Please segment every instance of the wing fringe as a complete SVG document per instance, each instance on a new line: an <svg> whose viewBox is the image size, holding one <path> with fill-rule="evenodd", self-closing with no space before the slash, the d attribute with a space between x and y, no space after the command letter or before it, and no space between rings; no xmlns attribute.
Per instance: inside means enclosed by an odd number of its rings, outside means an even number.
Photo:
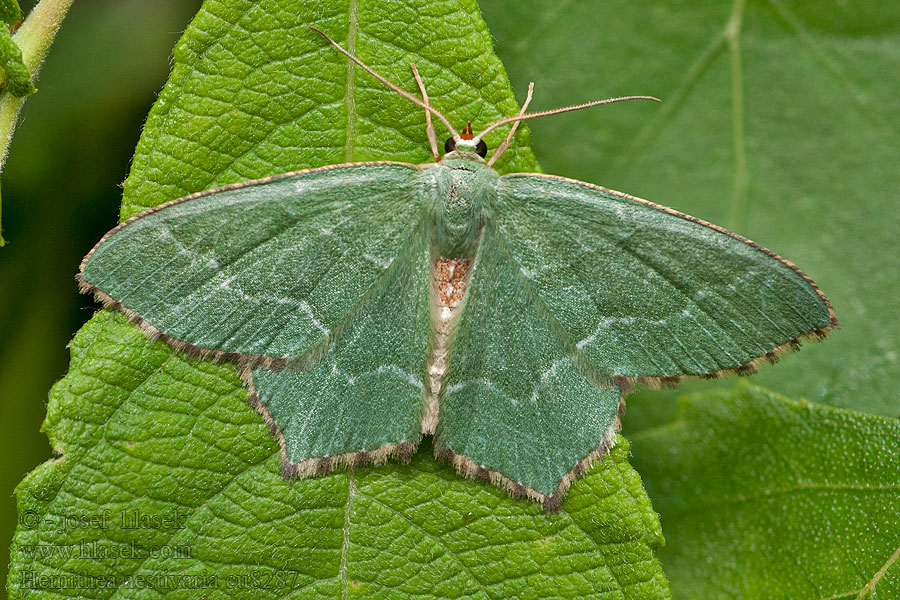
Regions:
<svg viewBox="0 0 900 600"><path fill-rule="evenodd" d="M421 440L421 434L418 439L386 444L371 450L345 452L330 456L312 457L296 462L289 458L287 450L286 439L265 405L259 399L252 376L252 368L241 368L240 375L248 390L247 400L249 405L262 416L271 435L278 441L280 448L282 477L289 481L326 475L340 467L352 469L369 465L383 465L390 459L394 459L403 464L409 463Z"/></svg>
<svg viewBox="0 0 900 600"><path fill-rule="evenodd" d="M460 475L472 479L486 481L505 490L513 498L525 498L539 503L550 514L561 511L563 497L574 482L588 473L593 463L607 454L616 444L618 432L621 428L621 420L624 414L626 391L622 389L617 409L617 414L612 424L606 432L600 445L575 464L561 479L555 491L551 494L544 494L519 482L515 481L498 471L487 469L484 465L479 465L464 455L455 453L449 447L435 448L435 457L452 464Z"/></svg>
<svg viewBox="0 0 900 600"><path fill-rule="evenodd" d="M782 357L799 351L802 347L801 342L816 343L827 339L833 331L841 327L834 317L831 324L817 328L810 332L797 337L777 346L744 364L738 366L701 374L688 374L669 376L628 376L627 378L633 382L654 390L675 388L684 380L713 379L724 378L734 376L744 377L757 373L762 366L777 363Z"/></svg>

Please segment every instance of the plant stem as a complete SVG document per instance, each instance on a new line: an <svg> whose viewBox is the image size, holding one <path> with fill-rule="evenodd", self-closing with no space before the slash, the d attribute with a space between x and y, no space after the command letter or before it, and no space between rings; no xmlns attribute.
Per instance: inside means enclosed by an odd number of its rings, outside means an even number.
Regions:
<svg viewBox="0 0 900 600"><path fill-rule="evenodd" d="M17 44L22 52L24 62L30 73L32 82L36 81L39 71L59 28L74 0L42 0L33 10L13 37L13 41ZM0 96L0 173L5 165L9 147L17 122L19 113L25 101L25 97L17 98L4 91ZM0 234L0 247L6 243Z"/></svg>

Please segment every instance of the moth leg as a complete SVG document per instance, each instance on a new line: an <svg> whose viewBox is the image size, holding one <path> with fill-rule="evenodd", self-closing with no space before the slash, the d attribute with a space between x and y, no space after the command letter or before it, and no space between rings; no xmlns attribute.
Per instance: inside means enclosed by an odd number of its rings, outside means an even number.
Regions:
<svg viewBox="0 0 900 600"><path fill-rule="evenodd" d="M508 148L516 131L518 126L521 121L515 121L509 133L503 143L492 153L491 157L487 163L487 167L491 167L496 161ZM526 98L519 112L518 116L523 116L532 98L534 83L530 82Z"/></svg>
<svg viewBox="0 0 900 600"><path fill-rule="evenodd" d="M440 161L440 156L438 150L438 146L436 134L433 125L430 110L425 110L426 124L426 129L429 143L436 163ZM429 99L425 86L414 63L411 61L410 65L422 95L422 99L426 106L430 106Z"/></svg>

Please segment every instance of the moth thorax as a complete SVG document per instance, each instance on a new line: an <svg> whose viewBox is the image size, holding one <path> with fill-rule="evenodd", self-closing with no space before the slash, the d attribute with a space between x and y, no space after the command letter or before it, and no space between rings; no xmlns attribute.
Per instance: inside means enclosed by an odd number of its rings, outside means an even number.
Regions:
<svg viewBox="0 0 900 600"><path fill-rule="evenodd" d="M438 252L443 256L467 257L473 254L483 224L486 202L490 193L476 172L458 169L449 169L442 190L440 218L437 230Z"/></svg>

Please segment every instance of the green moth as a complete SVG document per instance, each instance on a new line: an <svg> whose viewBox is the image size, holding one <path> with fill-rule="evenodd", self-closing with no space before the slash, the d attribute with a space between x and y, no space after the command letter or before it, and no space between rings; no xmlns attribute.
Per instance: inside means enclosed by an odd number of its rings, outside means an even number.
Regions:
<svg viewBox="0 0 900 600"><path fill-rule="evenodd" d="M433 435L435 451L465 475L483 478L556 509L571 481L613 445L627 395L636 381L651 386L673 384L685 377L751 372L807 339L821 339L838 322L826 297L800 269L765 248L717 226L632 196L566 178L524 173L501 176L491 168L522 120L620 99L530 114L523 112L493 123L476 136L469 127L460 135L431 104L416 71L421 99L387 81L329 39L336 47L397 92L424 108L435 163L422 165L391 162L345 164L293 172L205 191L152 208L109 231L83 260L78 278L82 291L93 293L105 306L123 311L149 335L193 355L238 363L252 405L263 415L282 448L284 476L290 478L323 474L340 465L353 466L409 457L424 435ZM509 122L514 130L486 162L483 134ZM440 157L430 115L440 118L452 135Z"/></svg>

